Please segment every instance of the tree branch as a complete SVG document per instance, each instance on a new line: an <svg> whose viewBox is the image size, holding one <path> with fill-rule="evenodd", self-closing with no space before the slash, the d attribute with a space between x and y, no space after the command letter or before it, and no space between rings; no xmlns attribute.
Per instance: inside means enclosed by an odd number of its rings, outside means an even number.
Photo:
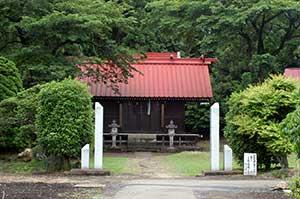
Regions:
<svg viewBox="0 0 300 199"><path fill-rule="evenodd" d="M248 46L247 50L249 58L250 57L252 56L253 45L252 47L252 41L250 37L247 33L243 32L243 30L241 30L240 32L239 30L239 35L245 39Z"/></svg>
<svg viewBox="0 0 300 199"><path fill-rule="evenodd" d="M300 37L300 35L293 35L297 30L300 26L299 25L295 25L295 19L293 18L289 18L289 25L286 29L285 27L285 33L283 37L282 37L280 41L281 41L279 47L275 50L274 51L272 54L273 55L277 55L284 47L287 41L289 41L295 38L296 38Z"/></svg>
<svg viewBox="0 0 300 199"><path fill-rule="evenodd" d="M265 24L266 24L270 22L284 13L284 11L281 11L279 12L273 16L267 19L265 19Z"/></svg>

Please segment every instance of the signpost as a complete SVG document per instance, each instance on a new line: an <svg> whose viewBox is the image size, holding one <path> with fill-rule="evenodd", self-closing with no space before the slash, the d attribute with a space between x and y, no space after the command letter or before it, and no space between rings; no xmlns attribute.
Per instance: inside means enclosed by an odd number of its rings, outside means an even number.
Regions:
<svg viewBox="0 0 300 199"><path fill-rule="evenodd" d="M257 154L255 153L244 153L244 175L256 176L257 174Z"/></svg>

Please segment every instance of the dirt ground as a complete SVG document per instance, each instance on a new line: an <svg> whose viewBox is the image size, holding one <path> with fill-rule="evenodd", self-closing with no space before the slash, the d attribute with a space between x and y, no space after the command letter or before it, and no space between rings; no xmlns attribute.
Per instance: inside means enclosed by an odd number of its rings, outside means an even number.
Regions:
<svg viewBox="0 0 300 199"><path fill-rule="evenodd" d="M0 197L3 199L17 198L32 199L37 198L35 199L60 198L72 199L76 198L80 199L91 198L97 198L101 198L102 189L96 188L77 188L70 184L63 183L61 184L38 183L19 182L17 183L0 183Z"/></svg>
<svg viewBox="0 0 300 199"><path fill-rule="evenodd" d="M180 177L179 175L175 175L174 173L170 171L170 167L169 169L166 164L162 164L165 156L169 154L165 153L158 153L142 152L138 152L136 153L131 153L126 155L128 156L125 156L129 158L129 164L127 172L130 173L134 173L135 176L150 178L165 178Z"/></svg>

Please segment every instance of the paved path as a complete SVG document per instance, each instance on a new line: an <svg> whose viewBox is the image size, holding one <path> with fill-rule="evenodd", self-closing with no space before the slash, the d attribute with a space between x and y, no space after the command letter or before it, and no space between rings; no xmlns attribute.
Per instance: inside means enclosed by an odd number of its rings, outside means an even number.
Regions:
<svg viewBox="0 0 300 199"><path fill-rule="evenodd" d="M273 180L210 180L188 179L150 179L146 180L136 180L130 181L123 185L120 190L116 192L115 196L105 198L122 199L182 199L223 199L227 198L246 199L254 199L258 198L269 199L284 199L288 198L283 193L271 191L271 187L279 183L281 181Z"/></svg>

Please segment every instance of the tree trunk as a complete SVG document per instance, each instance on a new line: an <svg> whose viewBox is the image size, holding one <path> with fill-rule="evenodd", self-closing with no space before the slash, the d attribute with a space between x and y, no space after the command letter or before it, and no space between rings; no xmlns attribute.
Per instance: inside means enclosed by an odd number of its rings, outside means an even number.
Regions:
<svg viewBox="0 0 300 199"><path fill-rule="evenodd" d="M278 157L278 160L280 164L282 170L283 169L288 169L288 162L287 155L282 155Z"/></svg>
<svg viewBox="0 0 300 199"><path fill-rule="evenodd" d="M271 167L271 163L272 162L268 161L264 163L265 167L265 171L269 171Z"/></svg>

